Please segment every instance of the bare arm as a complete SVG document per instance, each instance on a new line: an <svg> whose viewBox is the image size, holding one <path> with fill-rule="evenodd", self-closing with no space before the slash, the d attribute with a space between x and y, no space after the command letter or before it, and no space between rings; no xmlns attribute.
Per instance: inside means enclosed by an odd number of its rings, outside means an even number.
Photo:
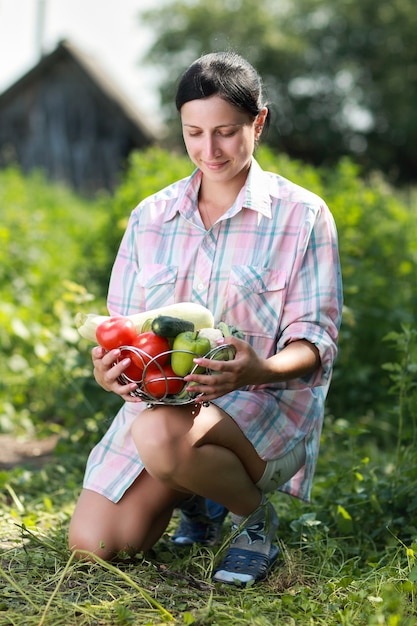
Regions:
<svg viewBox="0 0 417 626"><path fill-rule="evenodd" d="M206 359L196 359L195 362L216 372L216 374L208 375L188 375L185 380L193 383L193 391L204 394L202 401L208 401L242 387L249 385L259 385L283 382L308 375L314 371L320 364L319 352L316 346L306 340L300 340L289 343L286 347L277 354L267 359L260 358L248 343L234 338L228 338L228 343L233 344L237 350L235 360L231 361L213 361Z"/></svg>
<svg viewBox="0 0 417 626"><path fill-rule="evenodd" d="M261 384L287 381L295 378L299 378L307 375L314 371L319 365L320 361L319 352L316 346L305 340L300 340L289 343L282 351L268 359L263 360L264 370L260 375L263 379Z"/></svg>

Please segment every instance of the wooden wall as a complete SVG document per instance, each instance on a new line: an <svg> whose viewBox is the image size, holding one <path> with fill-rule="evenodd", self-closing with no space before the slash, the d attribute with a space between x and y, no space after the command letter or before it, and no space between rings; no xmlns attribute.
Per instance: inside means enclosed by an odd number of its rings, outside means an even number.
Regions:
<svg viewBox="0 0 417 626"><path fill-rule="evenodd" d="M144 133L124 113L119 104L106 95L84 70L67 55L61 55L45 69L32 72L32 76L17 84L0 98L0 168L15 160L26 171L41 167L51 179L66 182L79 191L90 194L100 189L112 190L117 183L122 168L130 151L134 148L142 148L151 143L149 136Z"/></svg>

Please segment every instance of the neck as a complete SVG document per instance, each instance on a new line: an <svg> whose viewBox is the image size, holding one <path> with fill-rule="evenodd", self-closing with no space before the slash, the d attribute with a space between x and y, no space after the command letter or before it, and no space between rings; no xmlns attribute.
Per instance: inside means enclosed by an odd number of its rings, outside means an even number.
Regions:
<svg viewBox="0 0 417 626"><path fill-rule="evenodd" d="M207 192L203 193L200 191L198 201L199 212L204 225L207 230L228 210L233 203L234 199L229 203L224 197L220 200L210 196Z"/></svg>
<svg viewBox="0 0 417 626"><path fill-rule="evenodd" d="M199 200L217 208L220 209L222 208L226 210L233 204L242 187L245 182L247 175L247 171L243 174L245 175L225 183L217 183L207 179L203 176L200 187L199 196Z"/></svg>
<svg viewBox="0 0 417 626"><path fill-rule="evenodd" d="M231 207L245 182L248 174L248 169L241 170L240 174L233 179L226 182L216 182L207 178L203 174L198 197L199 209L204 225L208 229Z"/></svg>

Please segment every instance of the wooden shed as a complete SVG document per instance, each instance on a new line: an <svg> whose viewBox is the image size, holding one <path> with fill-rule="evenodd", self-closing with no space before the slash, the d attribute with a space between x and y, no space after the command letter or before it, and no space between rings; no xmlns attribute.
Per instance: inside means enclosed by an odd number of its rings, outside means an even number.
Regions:
<svg viewBox="0 0 417 626"><path fill-rule="evenodd" d="M65 182L81 193L91 194L101 189L114 190L129 153L134 149L143 149L156 141L157 137L139 110L120 90L95 61L67 41L62 41L53 52L42 57L38 64L0 95L0 168L13 162L18 163L26 173L34 168L42 168L50 179Z"/></svg>

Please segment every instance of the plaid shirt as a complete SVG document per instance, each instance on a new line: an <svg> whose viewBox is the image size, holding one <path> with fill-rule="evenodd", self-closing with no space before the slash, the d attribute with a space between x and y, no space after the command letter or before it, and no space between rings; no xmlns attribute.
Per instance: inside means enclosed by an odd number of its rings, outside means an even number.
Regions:
<svg viewBox="0 0 417 626"><path fill-rule="evenodd" d="M290 342L303 338L317 346L322 360L319 369L306 378L280 383L242 388L213 401L231 415L264 460L275 459L290 451L300 440L306 441L306 465L281 490L308 501L318 454L325 400L336 355L342 305L342 290L336 228L330 211L319 197L276 174L266 172L253 160L247 181L231 208L207 231L196 207L201 178L199 170L144 200L133 210L112 271L108 299L109 313L126 315L183 301L197 302L211 310L216 322L222 320L239 328L258 354L266 358L283 349ZM89 458L84 485L117 502L143 468L130 434L131 422L146 405L126 403L121 409L103 439L94 449Z"/></svg>

